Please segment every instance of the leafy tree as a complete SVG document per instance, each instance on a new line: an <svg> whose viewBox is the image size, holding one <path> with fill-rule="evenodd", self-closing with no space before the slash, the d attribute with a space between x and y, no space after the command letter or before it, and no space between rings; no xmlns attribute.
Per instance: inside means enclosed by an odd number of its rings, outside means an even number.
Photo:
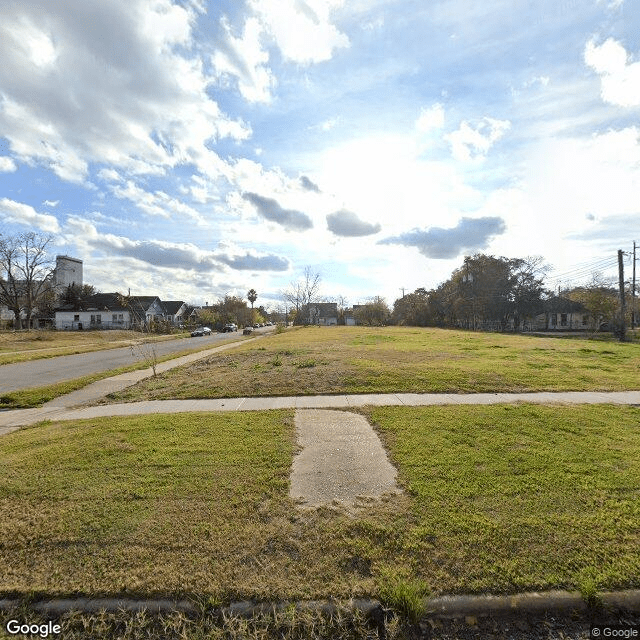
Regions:
<svg viewBox="0 0 640 640"><path fill-rule="evenodd" d="M76 284L74 283L67 286L62 294L60 302L63 304L74 305L74 306L79 305L88 298L98 293L94 286L86 284L82 285Z"/></svg>
<svg viewBox="0 0 640 640"><path fill-rule="evenodd" d="M613 279L605 279L600 273L594 273L591 280L588 284L574 288L566 292L566 296L570 299L576 302L580 302L589 312L589 317L588 330L592 333L598 332L602 323L606 322L610 324L614 322L619 305L619 295L617 289L612 286Z"/></svg>
<svg viewBox="0 0 640 640"><path fill-rule="evenodd" d="M395 301L392 316L393 323L398 325L415 326L426 326L431 323L433 319L429 305L429 293L423 288L418 288L412 293L407 294Z"/></svg>
<svg viewBox="0 0 640 640"><path fill-rule="evenodd" d="M384 298L376 296L364 305L360 305L354 312L354 316L358 324L369 326L385 326L389 321L391 313Z"/></svg>

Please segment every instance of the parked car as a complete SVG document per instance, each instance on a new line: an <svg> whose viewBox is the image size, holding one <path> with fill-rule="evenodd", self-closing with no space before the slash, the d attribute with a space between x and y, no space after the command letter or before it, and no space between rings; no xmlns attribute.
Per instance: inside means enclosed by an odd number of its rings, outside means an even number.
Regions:
<svg viewBox="0 0 640 640"><path fill-rule="evenodd" d="M238 330L237 324L233 323L226 323L223 328L223 332L234 332Z"/></svg>
<svg viewBox="0 0 640 640"><path fill-rule="evenodd" d="M245 327L243 330L243 335L248 335L252 334L253 330L251 327Z"/></svg>
<svg viewBox="0 0 640 640"><path fill-rule="evenodd" d="M191 332L191 336L194 337L201 337L210 335L213 331L208 327L200 327Z"/></svg>

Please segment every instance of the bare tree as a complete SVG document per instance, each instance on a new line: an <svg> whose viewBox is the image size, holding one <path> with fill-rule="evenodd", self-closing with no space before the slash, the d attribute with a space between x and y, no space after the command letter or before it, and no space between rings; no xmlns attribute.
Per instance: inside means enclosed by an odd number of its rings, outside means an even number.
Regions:
<svg viewBox="0 0 640 640"><path fill-rule="evenodd" d="M48 257L47 250L54 236L28 232L13 236L0 236L0 301L14 313L14 327L19 327L21 323L21 315L24 310L27 321L27 329L31 328L32 317L37 308L54 291L54 262Z"/></svg>
<svg viewBox="0 0 640 640"><path fill-rule="evenodd" d="M310 265L304 268L303 277L299 280L291 283L290 288L283 293L286 301L296 308L296 322L300 322L301 315L299 311L315 301L319 291L321 282L321 276L319 272L314 272Z"/></svg>

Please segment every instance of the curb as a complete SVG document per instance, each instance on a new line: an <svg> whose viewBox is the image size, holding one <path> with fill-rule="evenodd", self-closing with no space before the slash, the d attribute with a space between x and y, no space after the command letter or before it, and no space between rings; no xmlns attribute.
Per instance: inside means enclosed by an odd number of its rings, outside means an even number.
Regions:
<svg viewBox="0 0 640 640"><path fill-rule="evenodd" d="M554 614L558 615L579 614L585 615L591 611L579 593L563 591L525 593L504 596L482 595L441 596L427 600L425 619L435 618L448 619L491 616L497 618L521 614L532 615ZM190 600L117 598L88 598L84 597L43 600L27 604L29 608L42 613L62 614L73 611L92 613L103 611L114 613L121 611L132 612L146 611L157 614L175 611L195 615L202 610ZM373 621L378 621L391 612L384 609L377 599L355 598L346 601L332 600L320 600L289 602L262 602L246 601L232 602L229 606L215 609L221 614L248 618L257 615L284 610L292 606L299 611L316 611L329 616L345 610L353 612L357 611ZM604 609L618 609L640 614L640 589L597 594ZM13 609L24 603L21 599L0 599L0 611Z"/></svg>

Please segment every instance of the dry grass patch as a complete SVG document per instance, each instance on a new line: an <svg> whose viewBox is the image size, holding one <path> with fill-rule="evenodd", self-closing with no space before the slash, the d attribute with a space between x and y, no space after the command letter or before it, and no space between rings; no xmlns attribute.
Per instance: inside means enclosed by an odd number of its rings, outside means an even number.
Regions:
<svg viewBox="0 0 640 640"><path fill-rule="evenodd" d="M636 389L640 386L640 344L467 332L438 329L339 327L297 329L263 339L258 346L252 344L240 347L231 354L214 356L191 366L172 370L151 383L143 382L111 397L110 401L181 398L203 398L351 393L428 392L462 393L487 392L575 391L584 390L604 391Z"/></svg>
<svg viewBox="0 0 640 640"><path fill-rule="evenodd" d="M189 335L184 332L168 336L148 336L135 331L72 331L35 330L31 331L0 331L0 365L31 360L83 353L132 345L149 340L164 340Z"/></svg>

